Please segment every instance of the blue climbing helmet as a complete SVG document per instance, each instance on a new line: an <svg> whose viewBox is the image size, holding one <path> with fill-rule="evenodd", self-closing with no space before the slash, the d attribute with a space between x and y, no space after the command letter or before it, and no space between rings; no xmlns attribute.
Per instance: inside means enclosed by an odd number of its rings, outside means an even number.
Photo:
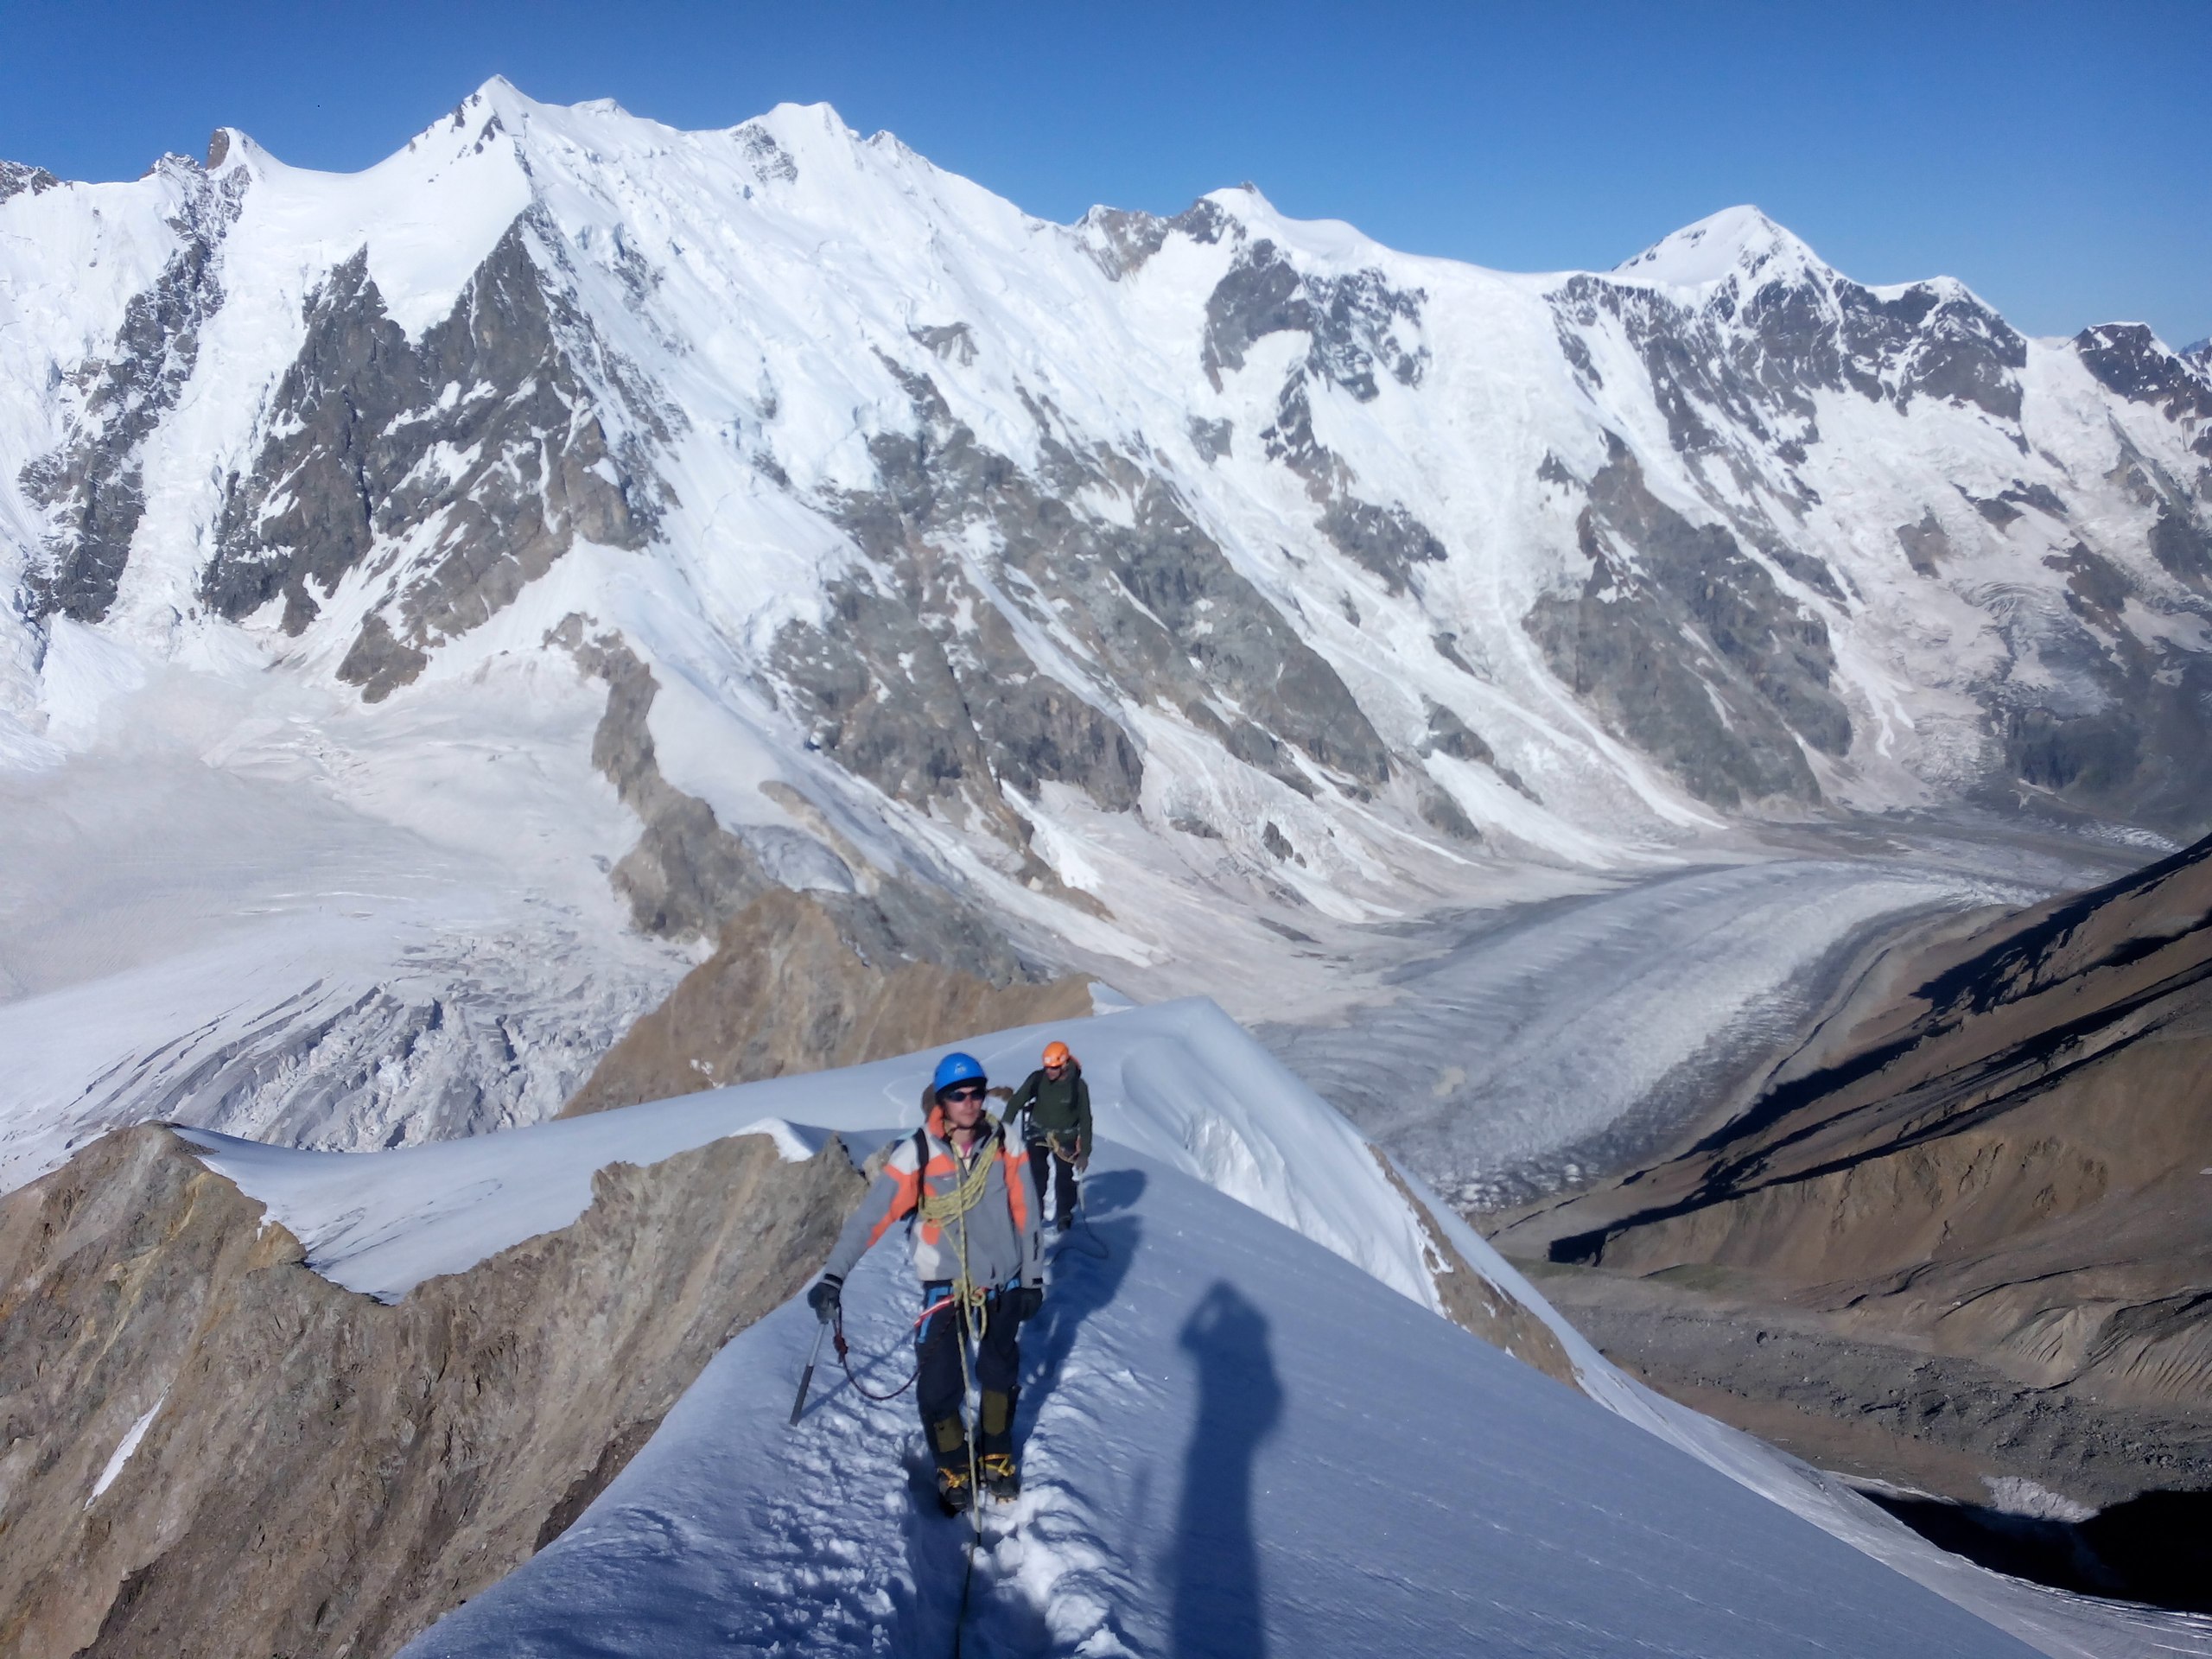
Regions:
<svg viewBox="0 0 2212 1659"><path fill-rule="evenodd" d="M985 1069L976 1058L964 1052L955 1052L944 1057L936 1067L931 1084L932 1096L954 1084L972 1080L980 1083L987 1081Z"/></svg>

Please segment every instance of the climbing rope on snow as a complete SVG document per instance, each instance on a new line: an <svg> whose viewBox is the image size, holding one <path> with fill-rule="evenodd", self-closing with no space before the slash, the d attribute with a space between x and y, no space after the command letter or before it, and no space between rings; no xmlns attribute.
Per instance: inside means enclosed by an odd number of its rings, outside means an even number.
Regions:
<svg viewBox="0 0 2212 1659"><path fill-rule="evenodd" d="M836 1314L834 1325L834 1347L839 1361L855 1390L866 1399L880 1403L896 1399L914 1385L918 1376L918 1360L915 1369L899 1387L887 1393L878 1394L861 1382L850 1361L849 1346L842 1328L842 1306ZM932 1309L925 1312L922 1319L926 1319Z"/></svg>

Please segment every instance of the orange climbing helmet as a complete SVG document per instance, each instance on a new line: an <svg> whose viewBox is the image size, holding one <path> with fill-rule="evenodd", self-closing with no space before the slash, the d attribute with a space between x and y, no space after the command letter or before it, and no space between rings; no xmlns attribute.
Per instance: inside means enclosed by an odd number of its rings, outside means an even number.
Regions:
<svg viewBox="0 0 2212 1659"><path fill-rule="evenodd" d="M1042 1063L1046 1067L1063 1067L1071 1063L1071 1056L1067 1046L1062 1041L1055 1040L1047 1044L1042 1052Z"/></svg>

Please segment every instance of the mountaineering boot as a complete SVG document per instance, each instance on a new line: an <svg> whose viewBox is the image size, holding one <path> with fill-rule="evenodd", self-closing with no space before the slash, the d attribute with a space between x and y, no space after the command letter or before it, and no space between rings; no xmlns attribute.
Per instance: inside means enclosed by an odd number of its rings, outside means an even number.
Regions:
<svg viewBox="0 0 2212 1659"><path fill-rule="evenodd" d="M962 1417L957 1414L931 1422L928 1433L936 1468L937 1491L939 1503L947 1516L957 1516L970 1507L974 1496L965 1428Z"/></svg>
<svg viewBox="0 0 2212 1659"><path fill-rule="evenodd" d="M1018 1389L985 1389L982 1391L978 1417L979 1479L994 1497L1011 1500L1020 1491L1018 1469L1013 1449L1013 1427Z"/></svg>
<svg viewBox="0 0 2212 1659"><path fill-rule="evenodd" d="M963 1514L972 1506L974 1494L966 1468L940 1467L937 1472L938 1499L944 1514L950 1518Z"/></svg>

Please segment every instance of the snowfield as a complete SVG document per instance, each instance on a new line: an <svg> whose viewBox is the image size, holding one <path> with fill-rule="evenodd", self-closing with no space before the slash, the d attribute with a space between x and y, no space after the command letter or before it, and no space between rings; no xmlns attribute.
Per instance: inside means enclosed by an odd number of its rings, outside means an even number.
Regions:
<svg viewBox="0 0 2212 1659"><path fill-rule="evenodd" d="M35 1179L110 1126L158 1117L290 1145L388 1147L535 1122L556 1111L611 1044L674 985L690 957L634 932L603 871L636 839L636 821L587 760L599 703L563 665L531 665L476 690L467 704L422 702L401 719L371 721L328 694L156 666L145 684L111 704L95 747L60 764L0 775L0 1192Z"/></svg>
<svg viewBox="0 0 2212 1659"><path fill-rule="evenodd" d="M909 1398L870 1405L828 1366L796 1431L785 1423L815 1325L803 1303L788 1305L731 1341L630 1465L563 1538L410 1647L418 1656L950 1651L1016 1654L1494 1653L1692 1656L2212 1653L2212 1625L2079 1601L1994 1577L1934 1548L1843 1489L1742 1435L1655 1397L1608 1366L1472 1233L1439 1211L1465 1259L1548 1320L1576 1360L1586 1399L1439 1318L1418 1224L1354 1131L1210 1004L1194 1000L1053 1027L1084 1058L1102 1135L1080 1224L1058 1250L1045 1313L1027 1333L1020 1408L1027 1490L1015 1506L990 1509L963 1622L963 1530L918 1499L918 1440ZM796 1158L837 1131L857 1154L911 1127L934 1052L446 1143L369 1154L308 1154L194 1133L206 1156L303 1239L311 1264L344 1285L388 1298L582 1213L594 1169L617 1159L645 1163L729 1133L770 1132ZM895 1237L865 1259L847 1294L855 1361L874 1392L896 1386L915 1297ZM1001 1080L1020 1077L1047 1033L1035 1027L970 1045Z"/></svg>

